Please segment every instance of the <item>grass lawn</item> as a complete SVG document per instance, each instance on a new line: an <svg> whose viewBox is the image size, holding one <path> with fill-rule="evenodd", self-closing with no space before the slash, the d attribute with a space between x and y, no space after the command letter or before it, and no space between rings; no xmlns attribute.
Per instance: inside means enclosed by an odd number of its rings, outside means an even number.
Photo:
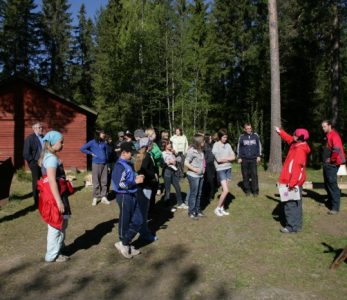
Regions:
<svg viewBox="0 0 347 300"><path fill-rule="evenodd" d="M230 184L231 192L235 198L230 206L231 215L219 218L212 213L216 203L216 199L205 210L207 217L196 221L189 220L185 211L171 212L158 204L155 221L151 225L157 232L159 240L149 245L134 243L141 248L142 254L130 260L124 259L114 247L117 237L118 208L113 201L109 206L101 204L91 207L91 188L83 188L83 174L79 174L77 182L78 192L70 198L73 214L67 230L66 244L71 254L71 262L46 264L43 259L45 252L47 228L36 210L32 209L33 199L29 197L31 182L19 182L15 177L11 191L11 201L0 210L0 299L7 299L292 299L347 299L347 264L343 263L336 271L329 271L329 266L338 254L347 244L347 211L346 194L342 198L341 213L335 216L328 216L326 207L321 204L325 194L324 190L309 191L304 193L304 227L302 233L286 235L279 232L281 226L276 215L280 214L281 209L275 185L277 177L263 171L259 171L260 193L259 198L245 197L237 184L241 180L239 167L235 165L233 171L233 179ZM322 171L309 170L308 181L322 181ZM183 191L187 191L187 184L185 179L182 184Z"/></svg>

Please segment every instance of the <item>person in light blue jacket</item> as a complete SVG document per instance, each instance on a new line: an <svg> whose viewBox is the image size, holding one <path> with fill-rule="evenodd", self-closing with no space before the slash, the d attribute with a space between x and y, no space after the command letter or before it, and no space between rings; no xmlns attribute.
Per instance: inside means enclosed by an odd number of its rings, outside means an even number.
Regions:
<svg viewBox="0 0 347 300"><path fill-rule="evenodd" d="M96 133L95 139L92 140L85 144L80 148L81 152L92 156L92 172L93 192L93 196L92 205L95 206L97 205L99 199L101 199L101 203L110 204L107 198L107 191L108 157L108 152L106 143L105 139L106 135L103 130L97 130Z"/></svg>

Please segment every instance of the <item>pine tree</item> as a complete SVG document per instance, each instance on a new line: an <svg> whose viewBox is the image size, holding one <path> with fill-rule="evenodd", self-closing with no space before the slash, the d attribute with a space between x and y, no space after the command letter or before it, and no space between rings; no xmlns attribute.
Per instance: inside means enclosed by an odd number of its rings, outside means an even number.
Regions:
<svg viewBox="0 0 347 300"><path fill-rule="evenodd" d="M97 121L99 126L104 128L117 129L124 128L127 124L126 120L127 116L131 114L130 107L130 101L126 101L122 95L122 90L124 85L124 81L127 76L129 71L122 67L124 62L124 58L122 50L121 33L121 29L123 14L123 7L120 0L110 0L105 9L101 11L96 26L96 41L95 62L94 66L95 74L93 80L93 87L95 91L95 95L94 106L100 114Z"/></svg>
<svg viewBox="0 0 347 300"><path fill-rule="evenodd" d="M1 38L0 61L2 71L5 76L16 74L32 75L33 71L32 63L38 52L38 41L37 37L38 23L38 15L33 11L36 9L36 5L33 0L9 0L5 2L3 0L0 7L1 11Z"/></svg>
<svg viewBox="0 0 347 300"><path fill-rule="evenodd" d="M271 140L270 151L269 170L272 172L280 172L282 165L281 147L281 143L280 139L274 131L274 126L281 126L281 108L280 85L280 76L279 53L278 30L277 4L276 0L269 0L268 6L269 8L269 35L270 43L271 77Z"/></svg>
<svg viewBox="0 0 347 300"><path fill-rule="evenodd" d="M55 91L60 92L65 95L69 95L68 73L67 69L70 57L71 37L71 28L72 30L71 21L71 15L68 11L70 7L67 0L43 0L42 25L42 32L44 48L43 59L41 63L41 81L55 90Z"/></svg>

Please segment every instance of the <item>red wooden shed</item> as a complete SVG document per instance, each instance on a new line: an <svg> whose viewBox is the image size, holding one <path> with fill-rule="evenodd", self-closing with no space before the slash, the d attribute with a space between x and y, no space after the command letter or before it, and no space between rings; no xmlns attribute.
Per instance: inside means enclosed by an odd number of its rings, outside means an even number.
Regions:
<svg viewBox="0 0 347 300"><path fill-rule="evenodd" d="M44 125L44 133L52 129L60 131L64 134L64 149L59 155L66 169L76 168L82 170L87 169L87 157L78 149L92 137L97 113L93 110L83 105L79 105L28 79L16 76L6 79L0 83L0 161L11 157L16 169L24 166L23 151L24 140L28 135L32 133L32 124L38 121Z"/></svg>

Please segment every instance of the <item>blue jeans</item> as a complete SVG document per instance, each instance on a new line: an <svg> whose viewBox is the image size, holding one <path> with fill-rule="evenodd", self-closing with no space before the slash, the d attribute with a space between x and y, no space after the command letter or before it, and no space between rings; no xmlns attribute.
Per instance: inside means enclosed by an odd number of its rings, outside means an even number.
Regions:
<svg viewBox="0 0 347 300"><path fill-rule="evenodd" d="M139 188L138 189L137 195L138 203L142 216L143 222L139 231L141 237L145 238L145 239L152 235L152 234L149 229L147 224L148 220L148 215L150 202L151 194L152 191L147 189Z"/></svg>
<svg viewBox="0 0 347 300"><path fill-rule="evenodd" d="M60 230L49 225L48 224L47 241L47 251L45 257L45 261L48 262L53 262L58 256L64 243L65 237L65 232L68 224L68 220L64 218L63 223L63 225L62 230Z"/></svg>
<svg viewBox="0 0 347 300"><path fill-rule="evenodd" d="M129 245L133 239L139 231L143 222L143 218L141 212L136 196L136 194L117 194L116 199L119 206L120 212L118 228L119 232L119 238L121 242L122 240L123 245Z"/></svg>
<svg viewBox="0 0 347 300"><path fill-rule="evenodd" d="M181 189L179 183L179 178L175 173L175 172L167 168L166 168L164 172L165 193L165 201L168 202L169 202L170 198L170 190L171 184L173 185L176 193L177 205L181 205L183 201L182 200Z"/></svg>
<svg viewBox="0 0 347 300"><path fill-rule="evenodd" d="M334 165L327 164L323 164L323 173L325 189L326 189L328 197L329 205L331 205L331 210L338 211L340 210L340 190L337 183L337 177L338 167Z"/></svg>
<svg viewBox="0 0 347 300"><path fill-rule="evenodd" d="M204 178L202 177L193 177L189 175L187 175L190 191L188 201L188 214L190 214L197 215L200 211L200 203L202 190Z"/></svg>

